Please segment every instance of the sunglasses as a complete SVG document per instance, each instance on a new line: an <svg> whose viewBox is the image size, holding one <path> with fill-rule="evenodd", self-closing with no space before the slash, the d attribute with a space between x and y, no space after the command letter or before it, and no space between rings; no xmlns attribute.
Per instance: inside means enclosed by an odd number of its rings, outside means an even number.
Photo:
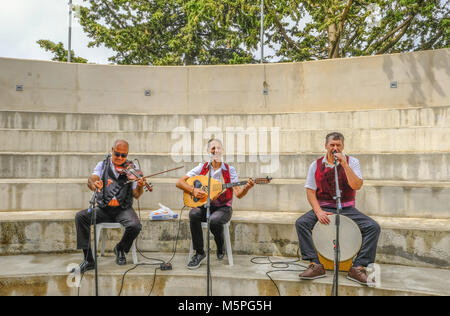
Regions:
<svg viewBox="0 0 450 316"><path fill-rule="evenodd" d="M122 153L114 152L114 154L116 157L120 157L125 158L127 157L128 153Z"/></svg>

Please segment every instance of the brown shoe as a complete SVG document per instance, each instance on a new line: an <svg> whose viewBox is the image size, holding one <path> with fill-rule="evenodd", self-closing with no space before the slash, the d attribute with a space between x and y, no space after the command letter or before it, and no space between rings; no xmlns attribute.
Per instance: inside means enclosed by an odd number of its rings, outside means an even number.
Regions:
<svg viewBox="0 0 450 316"><path fill-rule="evenodd" d="M351 268L348 273L347 278L358 283L362 285L368 285L368 277L367 272L365 268L361 266L357 267L351 267Z"/></svg>
<svg viewBox="0 0 450 316"><path fill-rule="evenodd" d="M309 280L318 279L316 278L326 277L326 273L323 265L312 262L309 266L307 270L300 274L298 276L302 279Z"/></svg>

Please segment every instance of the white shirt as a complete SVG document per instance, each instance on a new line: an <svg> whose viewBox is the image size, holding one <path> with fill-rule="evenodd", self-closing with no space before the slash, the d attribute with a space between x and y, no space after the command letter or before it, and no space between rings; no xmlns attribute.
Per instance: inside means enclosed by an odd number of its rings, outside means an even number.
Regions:
<svg viewBox="0 0 450 316"><path fill-rule="evenodd" d="M222 162L221 168L219 168L216 170L213 168L211 168L211 177L216 180L221 181L219 182L224 183L223 174L222 175L222 170L226 170L226 165ZM186 175L186 176L191 177L200 175L201 172L203 168L204 163L200 163L198 166L189 171ZM229 169L230 178L230 182L238 182L238 178L237 173L234 167L228 165ZM215 201L212 201L211 205L215 206L219 205L220 202L217 200L213 200ZM231 206L231 201L227 202L227 206Z"/></svg>
<svg viewBox="0 0 450 316"><path fill-rule="evenodd" d="M211 177L223 183L224 183L223 179L222 170L226 170L226 165L222 162L221 168L216 169L215 171L212 167ZM186 175L186 176L191 177L200 175L201 172L203 168L204 163L200 163L198 166L189 171ZM238 182L238 176L236 171L234 167L228 165L229 167L230 178L230 182Z"/></svg>
<svg viewBox="0 0 450 316"><path fill-rule="evenodd" d="M103 161L100 161L96 166L94 169L93 174L99 176L101 180L102 177L102 174L101 174L103 167ZM113 172L116 178L120 177L119 176L119 174L116 170L111 160L110 167L110 168ZM136 189L137 185L137 181L133 181L135 182L132 182L132 186L133 190Z"/></svg>
<svg viewBox="0 0 450 316"><path fill-rule="evenodd" d="M305 188L308 188L316 191L317 187L315 178L315 174L317 169L317 160L316 160L310 165L306 181ZM355 157L349 156L349 161L348 163L350 167L357 176L361 179L363 179L361 173L359 160ZM326 165L325 166L329 167L333 167L334 165L328 163L326 155L325 155L323 160L322 163ZM339 162L336 163L339 164Z"/></svg>

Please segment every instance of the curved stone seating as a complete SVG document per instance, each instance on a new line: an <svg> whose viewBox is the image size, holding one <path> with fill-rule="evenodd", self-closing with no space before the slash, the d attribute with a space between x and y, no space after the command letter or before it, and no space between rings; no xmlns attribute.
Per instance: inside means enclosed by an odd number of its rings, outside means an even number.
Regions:
<svg viewBox="0 0 450 316"><path fill-rule="evenodd" d="M356 205L360 210L369 215L380 216L446 219L450 218L450 213L447 206L450 202L450 182L390 181L376 181L366 180L364 186L357 194ZM86 184L87 179L54 179L0 179L0 198L3 202L0 206L0 211L14 211L44 209L57 209L70 210L87 208L91 194ZM297 212L311 209L306 199L306 193L304 187L305 179L274 179L270 185L264 185L256 186L252 192L244 199L234 201L234 209L238 210L253 211ZM182 196L175 186L176 178L152 178L151 182L155 185L153 192L142 196L139 202L142 209L158 209L158 203L162 203L173 209L180 209L183 205Z"/></svg>
<svg viewBox="0 0 450 316"><path fill-rule="evenodd" d="M377 251L377 262L382 268L384 284L374 289L361 287L343 280L340 294L355 295L449 295L448 288L439 280L448 279L450 256L450 142L445 141L450 133L450 102L444 88L450 81L444 65L448 64L450 48L435 51L291 64L195 67L138 67L65 64L0 58L0 93L2 97L0 115L0 264L5 268L0 274L0 295L76 295L77 289L66 287L65 265L81 257L75 246L74 212L87 207L90 195L85 182L96 163L103 158L116 138L124 138L130 141L130 159L138 158L143 171L147 174L182 165L186 168L153 178L154 192L144 195L139 202L143 226L137 245L140 250L163 256L172 252L178 221L147 221L149 211L157 209L160 201L175 211L182 208L181 192L174 186L176 179L203 160L203 142L213 133L223 138L226 150L229 142L231 150L226 158L237 170L241 179L269 175L274 179L269 186L256 186L244 199L234 201L230 233L236 267L242 268L246 276L219 264L213 267L217 277L214 287L224 289L219 295L278 295L265 273L267 266L257 273L248 263L251 257L261 255L297 257L298 243L294 225L296 219L310 208L305 195L304 184L309 164L323 154L324 137L328 132L338 130L346 136L345 151L360 160L365 185L356 197L357 208L377 220L382 229ZM170 272L162 272L155 287L154 295L202 295L204 274L201 270L190 273L178 268ZM288 276L273 274L283 295L327 295L331 286L331 278L306 283L298 281L297 273ZM122 276L108 254L100 263L105 268L100 276L103 295L114 295ZM135 285L125 284L124 295L145 295L150 285L143 280L153 277L153 271L132 271L128 277ZM182 215L175 262L186 262L190 241L187 212ZM91 295L93 291L92 273L88 273L81 295ZM107 243L108 250L119 239L119 233L111 231ZM262 94L262 78L269 84L269 94ZM398 89L389 89L392 79L399 82ZM150 98L142 94L151 84L152 94ZM23 92L14 91L14 84L23 84ZM240 148L233 138L241 132Z"/></svg>
<svg viewBox="0 0 450 316"><path fill-rule="evenodd" d="M401 218L374 216L373 218L381 225L381 234L377 251L377 264L400 264L421 267L431 267L445 269L450 269L450 219ZM1 238L0 255L11 255L33 253L76 252L76 237L74 220L75 210L69 211L57 210L51 211L39 210L41 211L0 212L0 234ZM230 227L230 231L233 254L258 255L297 256L298 242L294 224L296 219L304 213L297 212L278 212L234 211ZM143 228L137 242L137 248L143 251L162 252L171 252L178 232L178 221L149 221L149 210L142 210L139 214L142 220ZM188 211L181 213L181 223L177 245L177 252L188 255L191 242L188 219ZM105 248L111 250L121 237L120 232L111 230L108 235ZM211 242L211 247L215 250L215 243Z"/></svg>

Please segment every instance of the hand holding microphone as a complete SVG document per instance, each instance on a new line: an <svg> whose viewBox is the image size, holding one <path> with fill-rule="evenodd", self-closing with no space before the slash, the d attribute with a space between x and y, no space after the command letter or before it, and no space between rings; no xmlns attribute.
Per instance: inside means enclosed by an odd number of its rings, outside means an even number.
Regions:
<svg viewBox="0 0 450 316"><path fill-rule="evenodd" d="M335 165L337 160L341 165L342 165L346 163L345 156L341 153L336 150L334 150L333 149L332 154L334 158L334 161Z"/></svg>

